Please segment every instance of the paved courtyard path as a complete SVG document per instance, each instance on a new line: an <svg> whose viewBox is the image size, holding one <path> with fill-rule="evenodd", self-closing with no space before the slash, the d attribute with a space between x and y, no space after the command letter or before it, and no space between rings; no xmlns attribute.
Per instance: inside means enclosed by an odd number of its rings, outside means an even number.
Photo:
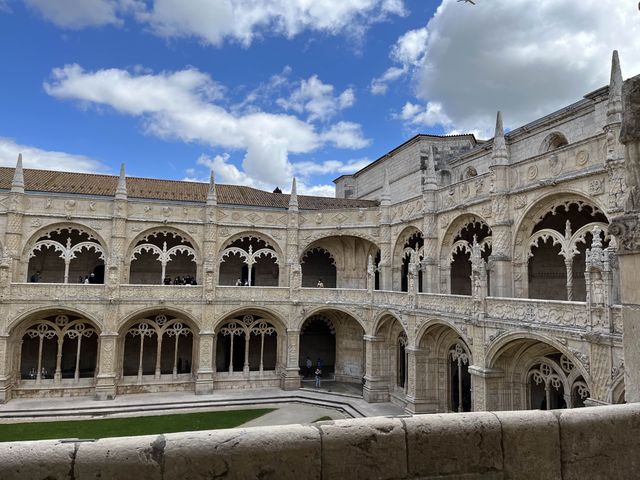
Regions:
<svg viewBox="0 0 640 480"><path fill-rule="evenodd" d="M271 407L277 410L250 422L245 426L274 425L312 422L322 417L329 417L333 419L397 415L403 414L402 408L390 403L369 404L360 396L349 393L338 393L350 390L334 384L331 392L306 388L290 391L284 391L276 388L248 390L220 390L210 395L196 395L191 392L156 393L123 395L107 401L97 401L89 397L77 397L34 399L13 399L0 406L0 423L9 423L31 421L53 421L69 419L79 419L136 416L207 411Z"/></svg>

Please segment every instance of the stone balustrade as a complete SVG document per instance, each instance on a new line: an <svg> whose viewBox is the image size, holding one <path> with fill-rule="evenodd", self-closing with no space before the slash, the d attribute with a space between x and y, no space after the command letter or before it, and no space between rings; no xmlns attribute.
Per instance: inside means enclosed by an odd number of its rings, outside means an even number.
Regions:
<svg viewBox="0 0 640 480"><path fill-rule="evenodd" d="M594 323L585 302L488 297L484 302L475 302L471 296L421 293L413 296L406 292L377 290L370 292L364 289L300 288L293 295L289 287L253 287L215 286L215 302L272 303L296 302L310 304L345 305L371 305L380 309L407 310L467 318L479 311L488 319L510 322L520 325L547 325L552 327L586 331L594 330L622 334L620 306L611 307L611 325L604 322ZM96 302L112 300L106 285L27 283L12 283L10 287L10 297L4 300L18 303L40 301L69 301ZM197 302L203 301L204 289L202 285L191 286L137 285L123 284L118 289L119 300L129 302L146 301L156 301L160 303Z"/></svg>
<svg viewBox="0 0 640 480"><path fill-rule="evenodd" d="M3 479L43 479L136 478L140 480L163 480L200 478L267 479L439 479L449 478L480 479L622 479L637 478L640 465L640 404L630 404L569 410L494 412L422 415L411 417L383 417L323 422L312 425L295 425L179 433L163 435L104 439L95 441L51 441L0 443L0 461Z"/></svg>

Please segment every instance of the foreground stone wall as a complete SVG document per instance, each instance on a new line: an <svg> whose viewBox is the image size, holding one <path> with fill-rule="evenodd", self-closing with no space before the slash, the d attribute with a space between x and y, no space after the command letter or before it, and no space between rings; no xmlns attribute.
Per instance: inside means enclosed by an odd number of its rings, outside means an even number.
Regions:
<svg viewBox="0 0 640 480"><path fill-rule="evenodd" d="M62 479L125 478L169 480L198 478L269 479L400 479L408 478L432 479L623 479L636 478L640 462L640 405L623 405L560 411L496 412L433 415L396 418L377 418L324 422L313 425L295 425L105 439L93 442L66 442L52 441L0 443L0 466L3 479Z"/></svg>

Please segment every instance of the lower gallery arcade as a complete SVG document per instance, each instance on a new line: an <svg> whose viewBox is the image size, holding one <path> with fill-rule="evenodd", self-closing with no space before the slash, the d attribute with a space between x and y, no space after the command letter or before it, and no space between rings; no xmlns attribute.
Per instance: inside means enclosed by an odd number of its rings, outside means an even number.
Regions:
<svg viewBox="0 0 640 480"><path fill-rule="evenodd" d="M58 309L38 312L20 321L11 329L8 339L10 391L8 397L31 397L97 395L96 383L110 378L111 392L105 398L128 393L198 391L197 385L207 384L207 390L273 387L296 388L313 377L313 371L320 365L324 382L342 382L361 387L365 400L372 402L390 401L405 406L408 412L432 412L517 409L552 409L584 406L591 393L584 370L573 356L554 341L538 335L511 333L486 349L486 358L475 359L476 352L453 323L443 319L429 319L414 335L410 335L400 318L389 312L382 312L371 325L345 310L319 308L292 322L288 322L269 311L258 309L239 310L220 319L212 332L202 331L195 320L182 312L161 308L137 314L123 322L116 335L104 335L99 325L77 312ZM614 403L624 401L624 391L616 391L611 398ZM112 362L103 360L111 351L116 352ZM479 369L491 375L478 375Z"/></svg>

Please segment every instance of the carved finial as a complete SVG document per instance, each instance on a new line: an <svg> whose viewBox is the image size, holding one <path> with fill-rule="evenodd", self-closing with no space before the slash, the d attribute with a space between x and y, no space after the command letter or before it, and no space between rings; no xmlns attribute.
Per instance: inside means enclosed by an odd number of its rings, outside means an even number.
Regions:
<svg viewBox="0 0 640 480"><path fill-rule="evenodd" d="M291 190L289 202L289 210L292 211L297 211L298 209L298 202L297 193L296 178L294 177L292 181L292 185Z"/></svg>
<svg viewBox="0 0 640 480"><path fill-rule="evenodd" d="M427 159L425 181L425 190L437 190L437 180L435 166L435 154L433 144L430 144L429 151Z"/></svg>
<svg viewBox="0 0 640 480"><path fill-rule="evenodd" d="M493 165L508 165L508 153L505 140L501 110L497 112L495 135L493 140L492 161Z"/></svg>
<svg viewBox="0 0 640 480"><path fill-rule="evenodd" d="M206 203L208 205L216 205L217 203L217 195L216 191L214 171L212 169L211 172L210 177L209 188Z"/></svg>
<svg viewBox="0 0 640 480"><path fill-rule="evenodd" d="M16 165L13 179L11 185L11 192L20 193L24 193L24 187L25 187L23 170L22 163L22 154L19 154Z"/></svg>
<svg viewBox="0 0 640 480"><path fill-rule="evenodd" d="M389 206L391 202L390 187L388 177L388 172L385 168L384 173L382 192L380 202L382 206Z"/></svg>
<svg viewBox="0 0 640 480"><path fill-rule="evenodd" d="M121 163L120 173L116 190L115 195L116 200L127 200L127 191L125 171L125 163Z"/></svg>
<svg viewBox="0 0 640 480"><path fill-rule="evenodd" d="M613 50L610 81L607 114L607 124L618 123L621 121L622 107L622 86L623 82L619 58L617 50Z"/></svg>
<svg viewBox="0 0 640 480"><path fill-rule="evenodd" d="M595 225L592 230L593 239L592 240L591 248L594 249L602 249L602 241L601 237L602 229L597 225Z"/></svg>
<svg viewBox="0 0 640 480"><path fill-rule="evenodd" d="M565 227L565 238L569 239L572 235L572 230L571 225L569 220L566 220Z"/></svg>

